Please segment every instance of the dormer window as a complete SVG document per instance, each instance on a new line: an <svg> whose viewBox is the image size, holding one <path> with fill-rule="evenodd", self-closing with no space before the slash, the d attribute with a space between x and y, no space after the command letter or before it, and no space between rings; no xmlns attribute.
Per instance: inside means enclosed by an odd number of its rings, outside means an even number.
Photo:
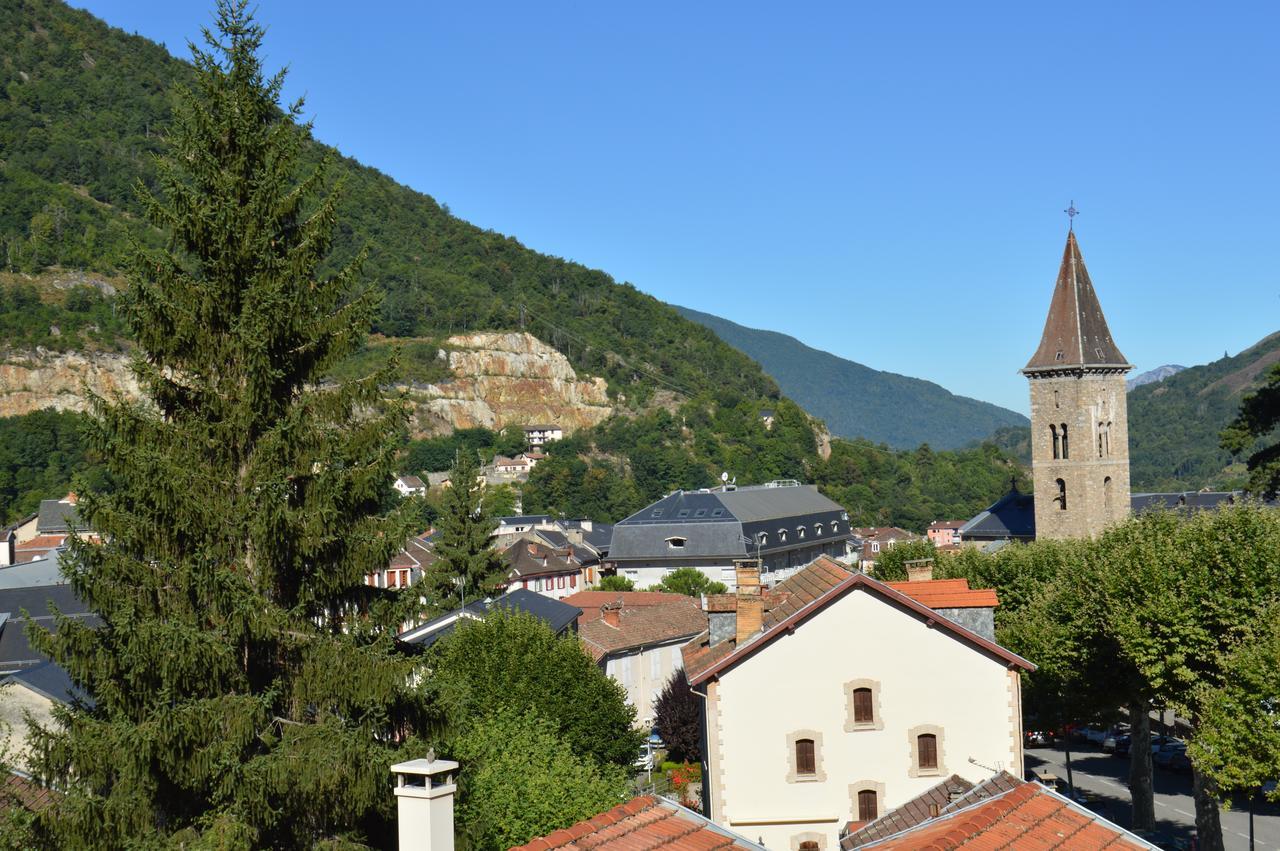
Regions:
<svg viewBox="0 0 1280 851"><path fill-rule="evenodd" d="M821 536L823 529L822 523L816 523L814 526L814 531L816 536Z"/></svg>
<svg viewBox="0 0 1280 851"><path fill-rule="evenodd" d="M757 534L757 544L760 546L767 546L768 540L767 532L761 532Z"/></svg>
<svg viewBox="0 0 1280 851"><path fill-rule="evenodd" d="M660 518L663 513L663 509L657 508L651 513L651 517L656 518Z"/></svg>
<svg viewBox="0 0 1280 851"><path fill-rule="evenodd" d="M787 542L787 531L784 529L779 529L778 534L780 542Z"/></svg>
<svg viewBox="0 0 1280 851"><path fill-rule="evenodd" d="M681 509L678 514L678 518L687 518L690 513L689 509Z"/></svg>
<svg viewBox="0 0 1280 851"><path fill-rule="evenodd" d="M666 540L670 549L684 549L687 539L682 537L675 536L667 539Z"/></svg>
<svg viewBox="0 0 1280 851"><path fill-rule="evenodd" d="M723 515L725 509L719 508L712 510L712 517L719 517Z"/></svg>
<svg viewBox="0 0 1280 851"><path fill-rule="evenodd" d="M806 536L806 527L800 525L797 529L797 534L800 539L804 539Z"/></svg>
<svg viewBox="0 0 1280 851"><path fill-rule="evenodd" d="M695 512L694 516L698 518L706 516L707 511L704 507L703 509L699 509Z"/></svg>

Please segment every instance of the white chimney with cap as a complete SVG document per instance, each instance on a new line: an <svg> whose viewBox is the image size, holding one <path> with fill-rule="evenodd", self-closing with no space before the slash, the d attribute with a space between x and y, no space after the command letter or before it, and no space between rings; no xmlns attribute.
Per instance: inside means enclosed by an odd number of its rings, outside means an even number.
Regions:
<svg viewBox="0 0 1280 851"><path fill-rule="evenodd" d="M458 762L437 759L433 751L428 751L427 757L392 765L391 770L397 779L394 792L398 800L398 830L400 851L454 851L453 807L456 790L455 776L458 768Z"/></svg>

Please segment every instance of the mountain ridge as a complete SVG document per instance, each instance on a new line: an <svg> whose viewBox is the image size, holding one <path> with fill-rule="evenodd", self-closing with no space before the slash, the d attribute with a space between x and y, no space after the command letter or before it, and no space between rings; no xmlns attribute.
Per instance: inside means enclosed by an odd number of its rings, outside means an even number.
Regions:
<svg viewBox="0 0 1280 851"><path fill-rule="evenodd" d="M825 422L833 434L847 438L864 438L903 450L926 443L935 448L954 449L982 441L1004 427L1030 425L1025 416L990 403L954 394L933 382L872 368L810 346L782 332L750 328L715 315L676 305L678 313L713 330L719 337L758 362L785 394Z"/></svg>

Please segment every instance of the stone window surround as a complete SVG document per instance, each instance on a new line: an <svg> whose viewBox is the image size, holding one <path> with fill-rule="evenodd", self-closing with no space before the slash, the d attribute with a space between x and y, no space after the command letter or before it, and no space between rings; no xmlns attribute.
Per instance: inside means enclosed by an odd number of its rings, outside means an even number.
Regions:
<svg viewBox="0 0 1280 851"><path fill-rule="evenodd" d="M792 836L790 843L791 851L799 851L801 843L808 842L815 842L820 851L824 851L827 847L827 839L824 833L813 832L806 832Z"/></svg>
<svg viewBox="0 0 1280 851"><path fill-rule="evenodd" d="M942 776L949 776L946 766L945 743L945 732L941 726L929 724L922 724L911 728L907 733L910 760L908 772L908 776L912 778ZM918 742L917 737L923 734L932 734L936 737L937 767L933 769L922 769L919 765Z"/></svg>
<svg viewBox="0 0 1280 851"><path fill-rule="evenodd" d="M864 678L858 678L845 683L844 688L846 699L846 716L844 726L846 732L874 730L882 731L884 727L880 698L880 681ZM854 691L859 688L869 688L871 692L873 718L872 722L854 722Z"/></svg>
<svg viewBox="0 0 1280 851"><path fill-rule="evenodd" d="M877 818L886 814L884 807L885 795L885 783L867 779L850 784L848 788L851 808L851 821L859 822L858 793L864 791L872 791L876 792Z"/></svg>
<svg viewBox="0 0 1280 851"><path fill-rule="evenodd" d="M785 780L788 784L815 782L824 782L827 778L823 765L823 755L822 750L823 738L820 732L807 729L801 729L788 734L786 738L787 760L788 771ZM814 773L801 775L797 772L796 745L797 741L802 739L811 739L814 743Z"/></svg>

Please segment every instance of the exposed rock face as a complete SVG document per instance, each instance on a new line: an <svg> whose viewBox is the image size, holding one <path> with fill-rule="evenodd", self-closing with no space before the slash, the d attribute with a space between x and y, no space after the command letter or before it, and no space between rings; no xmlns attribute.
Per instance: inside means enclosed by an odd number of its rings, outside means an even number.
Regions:
<svg viewBox="0 0 1280 851"><path fill-rule="evenodd" d="M418 435L446 433L452 429L480 426L499 429L508 425L555 424L567 433L599 423L612 413L603 378L579 378L563 355L527 333L480 333L450 337L439 354L456 378L447 382L404 387L414 405L414 430ZM109 396L118 391L128 398L137 398L141 391L129 368L126 354L55 353L41 350L0 356L0 416L14 416L45 408L83 411L87 407L83 386L96 394Z"/></svg>
<svg viewBox="0 0 1280 851"><path fill-rule="evenodd" d="M452 428L484 427L500 429L508 425L556 424L567 433L597 424L613 413L603 378L579 378L564 355L527 333L476 333L450 337L439 354L455 377L452 381L405 388L415 404L414 430L421 434L443 433Z"/></svg>
<svg viewBox="0 0 1280 851"><path fill-rule="evenodd" d="M56 353L38 349L34 352L9 353L0 359L0 416L15 416L46 408L81 411L88 408L83 386L100 395L109 396L117 392L132 400L140 395L139 386L129 368L127 356L122 354L84 354L76 352Z"/></svg>

